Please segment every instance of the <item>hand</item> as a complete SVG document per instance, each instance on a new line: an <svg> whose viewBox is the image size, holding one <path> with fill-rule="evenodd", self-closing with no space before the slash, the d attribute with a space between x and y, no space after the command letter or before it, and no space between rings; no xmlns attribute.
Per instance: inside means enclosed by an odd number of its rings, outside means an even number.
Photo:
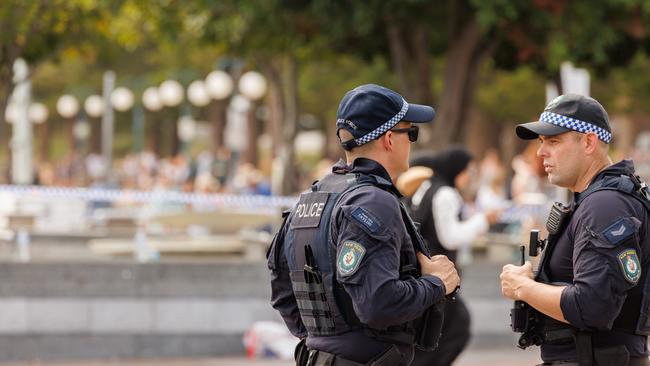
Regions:
<svg viewBox="0 0 650 366"><path fill-rule="evenodd" d="M499 222L499 220L503 212L503 209L493 209L486 211L485 214L487 221L489 225L492 225Z"/></svg>
<svg viewBox="0 0 650 366"><path fill-rule="evenodd" d="M460 282L460 278L454 265L445 255L438 255L434 256L430 259L422 253L417 253L418 261L420 265L422 275L432 275L441 279L445 286L446 291L446 295L452 293L458 286Z"/></svg>
<svg viewBox="0 0 650 366"><path fill-rule="evenodd" d="M522 300L522 289L526 287L534 279L531 262L527 262L522 266L517 266L510 264L505 265L500 276L501 282L502 294L507 297L513 300Z"/></svg>

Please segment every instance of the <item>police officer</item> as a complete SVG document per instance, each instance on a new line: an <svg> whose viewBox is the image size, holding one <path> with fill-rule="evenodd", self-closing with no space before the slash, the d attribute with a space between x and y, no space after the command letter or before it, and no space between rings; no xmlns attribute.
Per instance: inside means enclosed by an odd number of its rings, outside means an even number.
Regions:
<svg viewBox="0 0 650 366"><path fill-rule="evenodd" d="M416 251L422 248L422 241L413 223L398 199L402 196L393 184L399 174L407 170L411 143L417 140L418 128L415 123L431 122L434 117L434 109L428 106L407 103L399 94L387 88L370 84L354 88L343 97L337 112L337 133L348 161L336 163L332 172L302 194L296 206L285 214L285 220L269 249L268 260L272 281L272 304L280 313L291 332L304 341L296 349L296 364L304 365L409 365L417 335L414 322L428 309L439 303L459 285L459 277L452 263L444 256L428 257Z"/></svg>
<svg viewBox="0 0 650 366"><path fill-rule="evenodd" d="M569 208L556 204L547 226L549 230L548 244L535 275L529 262L522 266L505 265L501 274L502 293L508 298L525 302L535 310L531 323L536 328L535 343L541 343L541 357L545 365L649 365L647 339L650 329L649 307L650 261L650 207L647 188L635 174L632 161L626 160L613 164L608 155L608 146L612 136L606 111L596 100L582 95L569 94L558 97L549 104L541 115L539 121L518 125L515 132L522 139L539 139L540 145L537 154L542 158L550 183L560 187L565 187L573 192L573 202Z"/></svg>

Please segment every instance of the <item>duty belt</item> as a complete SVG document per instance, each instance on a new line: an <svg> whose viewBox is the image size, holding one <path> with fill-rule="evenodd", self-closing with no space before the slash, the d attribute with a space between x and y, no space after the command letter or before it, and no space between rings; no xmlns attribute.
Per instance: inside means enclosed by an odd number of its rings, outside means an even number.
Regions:
<svg viewBox="0 0 650 366"><path fill-rule="evenodd" d="M393 345L387 350L374 359L366 363L360 363L345 359L334 354L318 350L313 350L309 351L309 356L305 366L391 366L406 365L405 355L399 351L395 345Z"/></svg>

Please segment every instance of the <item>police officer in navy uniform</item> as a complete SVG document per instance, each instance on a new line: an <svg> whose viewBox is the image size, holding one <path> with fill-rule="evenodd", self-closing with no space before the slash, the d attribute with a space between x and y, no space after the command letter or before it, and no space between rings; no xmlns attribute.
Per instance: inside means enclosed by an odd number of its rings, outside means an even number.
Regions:
<svg viewBox="0 0 650 366"><path fill-rule="evenodd" d="M290 331L303 340L296 349L296 365L408 365L412 361L414 344L418 343L417 322L425 311L442 301L457 288L460 280L452 263L444 256L428 257L422 253L422 239L399 199L401 195L394 185L397 176L407 170L411 143L417 140L419 123L432 122L435 110L428 106L407 103L397 92L370 83L351 90L342 99L337 114L337 133L348 161L336 163L332 172L302 194L296 206L285 214L285 219L268 252L268 265L271 271L272 306L279 311Z"/></svg>
<svg viewBox="0 0 650 366"><path fill-rule="evenodd" d="M649 267L650 255L650 208L647 186L635 174L632 161L624 160L614 164L608 156L608 147L612 136L607 113L596 100L582 95L568 94L554 99L541 115L539 121L518 125L515 132L521 139L539 139L538 156L542 158L550 183L573 191L573 202L567 208L557 203L548 222L549 236L538 270L535 274L529 261L523 266L505 265L500 277L503 294L510 299L523 301L534 310L528 328L534 328L533 344L541 344L541 357L545 365L649 365L647 339L650 329Z"/></svg>

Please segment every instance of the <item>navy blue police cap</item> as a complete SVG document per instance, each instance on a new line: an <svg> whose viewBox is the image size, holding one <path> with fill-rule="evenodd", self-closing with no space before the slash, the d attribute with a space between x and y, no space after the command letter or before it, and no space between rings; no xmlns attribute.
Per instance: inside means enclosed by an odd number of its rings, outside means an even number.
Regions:
<svg viewBox="0 0 650 366"><path fill-rule="evenodd" d="M342 142L342 146L347 150L363 145L379 137L402 121L417 123L429 123L435 118L435 110L430 106L415 104L409 104L401 95L390 89L374 84L366 84L349 91L342 99L339 105L336 124L337 130L344 129L352 134L353 139Z"/></svg>
<svg viewBox="0 0 650 366"><path fill-rule="evenodd" d="M519 138L524 139L536 139L539 135L546 136L552 136L571 131L585 133L592 132L596 134L601 141L609 144L612 138L611 129L609 123L608 114L600 103L594 99L580 94L565 94L557 97L546 106L538 121L516 125L516 133Z"/></svg>

